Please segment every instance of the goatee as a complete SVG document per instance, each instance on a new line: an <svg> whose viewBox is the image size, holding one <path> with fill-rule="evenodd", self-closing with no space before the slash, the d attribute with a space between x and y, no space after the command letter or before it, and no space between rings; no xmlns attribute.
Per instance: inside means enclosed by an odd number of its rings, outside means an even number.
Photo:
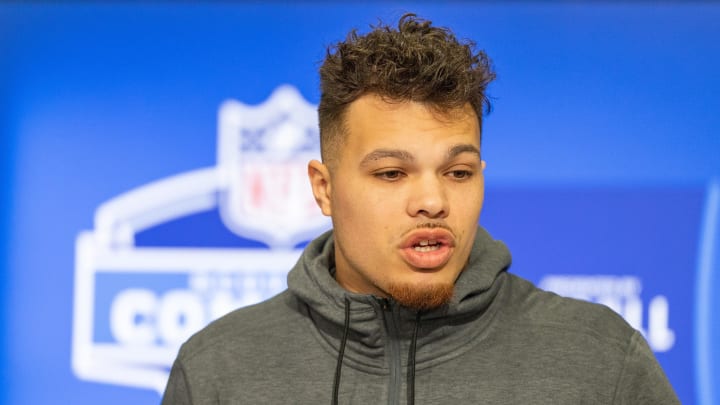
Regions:
<svg viewBox="0 0 720 405"><path fill-rule="evenodd" d="M387 287L387 292L396 302L405 307L417 310L428 310L437 308L448 303L452 298L454 291L454 284L436 284L419 286L417 285L402 283L404 284L392 284Z"/></svg>

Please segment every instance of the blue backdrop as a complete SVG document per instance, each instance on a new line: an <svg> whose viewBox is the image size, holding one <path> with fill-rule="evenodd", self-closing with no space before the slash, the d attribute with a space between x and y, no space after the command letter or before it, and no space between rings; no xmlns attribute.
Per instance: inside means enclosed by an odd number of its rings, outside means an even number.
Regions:
<svg viewBox="0 0 720 405"><path fill-rule="evenodd" d="M157 389L176 344L200 309L248 303L282 288L282 273L294 253L278 253L265 243L232 233L217 206L222 189L204 189L216 172L220 105L230 98L251 106L261 104L281 85L291 85L312 105L319 101L317 69L328 44L343 38L350 27L364 30L379 19L390 22L410 10L477 42L492 58L499 77L490 89L495 110L485 120L483 156L488 161L486 206L480 222L498 238L506 241L513 253L513 271L551 290L608 304L644 332L684 404L720 404L719 304L714 294L720 287L720 7L711 3L485 3L479 2L334 4L322 2L300 3L121 4L0 4L0 281L4 299L0 391L6 404L156 404L160 399ZM219 258L211 273L200 276L185 248L220 249L193 252ZM269 259L272 265L224 269L234 259ZM164 206L162 190L170 190L195 206ZM155 204L152 218L128 219ZM212 298L197 293L215 288ZM204 322L218 309L198 316Z"/></svg>

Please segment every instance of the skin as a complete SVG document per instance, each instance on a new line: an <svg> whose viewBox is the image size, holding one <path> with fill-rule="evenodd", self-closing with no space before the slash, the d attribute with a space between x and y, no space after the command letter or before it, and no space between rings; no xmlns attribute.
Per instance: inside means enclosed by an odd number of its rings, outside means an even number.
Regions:
<svg viewBox="0 0 720 405"><path fill-rule="evenodd" d="M308 174L315 198L324 215L331 216L334 228L337 282L348 291L398 299L403 304L406 297L400 299L392 294L399 289L418 293L418 297L425 297L438 289L451 288L466 264L472 247L483 202L485 162L480 159L479 126L477 115L468 103L464 107L440 113L421 103L411 101L389 102L374 94L366 94L350 104L345 116L347 132L331 167L313 159L308 166ZM422 240L435 240L436 246L417 247Z"/></svg>

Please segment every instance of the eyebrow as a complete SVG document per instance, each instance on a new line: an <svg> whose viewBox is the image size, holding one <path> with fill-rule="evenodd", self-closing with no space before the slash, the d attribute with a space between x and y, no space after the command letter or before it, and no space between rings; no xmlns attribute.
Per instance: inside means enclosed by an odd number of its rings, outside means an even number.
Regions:
<svg viewBox="0 0 720 405"><path fill-rule="evenodd" d="M377 149L364 156L360 163L361 167L369 165L371 162L386 158L392 158L411 163L415 161L415 157L407 151L399 149ZM450 160L464 153L471 153L480 157L480 152L478 148L471 144L458 144L448 149L446 156L446 160Z"/></svg>
<svg viewBox="0 0 720 405"><path fill-rule="evenodd" d="M480 158L480 151L475 145L469 144L459 144L452 147L448 150L447 156L447 160L451 160L461 154L466 153L471 153L476 155Z"/></svg>
<svg viewBox="0 0 720 405"><path fill-rule="evenodd" d="M398 149L377 149L364 156L360 163L360 166L366 166L372 162L375 161L386 158L393 158L408 162L414 162L415 158L413 155L406 151Z"/></svg>

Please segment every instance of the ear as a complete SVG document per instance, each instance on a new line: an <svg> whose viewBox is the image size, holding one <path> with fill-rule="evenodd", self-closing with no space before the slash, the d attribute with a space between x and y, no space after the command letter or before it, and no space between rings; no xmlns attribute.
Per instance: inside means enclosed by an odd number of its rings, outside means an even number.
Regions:
<svg viewBox="0 0 720 405"><path fill-rule="evenodd" d="M317 160L313 160L308 163L308 175L314 197L323 214L327 216L332 216L331 203L331 181L329 169L326 165Z"/></svg>

